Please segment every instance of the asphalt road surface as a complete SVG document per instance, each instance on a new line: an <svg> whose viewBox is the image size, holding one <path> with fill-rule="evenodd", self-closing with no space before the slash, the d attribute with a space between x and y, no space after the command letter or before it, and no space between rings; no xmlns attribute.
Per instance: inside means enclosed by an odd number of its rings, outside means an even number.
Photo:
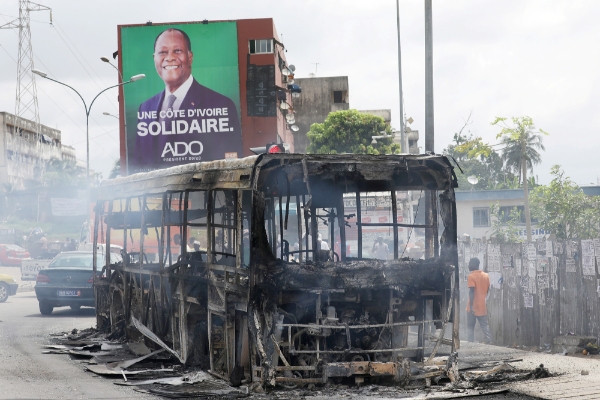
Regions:
<svg viewBox="0 0 600 400"><path fill-rule="evenodd" d="M110 379L106 379L84 370L84 365L75 360L71 360L68 355L42 354L41 345L50 344L50 334L78 329L84 329L95 325L94 308L84 308L75 312L67 307L56 308L51 316L41 316L34 292L24 292L11 297L4 303L0 303L0 399L157 399L157 397L146 395L135 391L131 388L114 385Z"/></svg>

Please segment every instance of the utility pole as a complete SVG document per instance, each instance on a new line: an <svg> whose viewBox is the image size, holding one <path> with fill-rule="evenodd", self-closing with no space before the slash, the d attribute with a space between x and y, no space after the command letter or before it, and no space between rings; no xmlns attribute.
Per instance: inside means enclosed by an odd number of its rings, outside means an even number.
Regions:
<svg viewBox="0 0 600 400"><path fill-rule="evenodd" d="M399 108L401 140L401 151L404 153L408 153L407 148L405 148L405 129L404 124L403 101L403 90L402 79L401 56L401 44L400 21L399 4L399 0L396 0L397 10L397 24L398 46L398 63L399 85Z"/></svg>
<svg viewBox="0 0 600 400"><path fill-rule="evenodd" d="M434 129L433 74L432 28L432 0L425 0L425 97L425 151L434 153ZM435 190L428 190L425 196L425 224L432 227L434 220L433 211L434 207L433 203L437 201ZM434 235L437 235L437 227L425 228L425 255L427 259L439 255L434 253L435 241Z"/></svg>
<svg viewBox="0 0 600 400"><path fill-rule="evenodd" d="M432 33L432 0L425 0L425 96L426 100L425 109L425 117L426 121L425 132L425 151L434 152L434 108L433 85L433 62Z"/></svg>
<svg viewBox="0 0 600 400"><path fill-rule="evenodd" d="M36 133L39 134L39 129L40 122L35 78L31 71L34 67L32 50L30 24L30 11L50 11L50 24L52 24L52 13L51 8L25 0L19 0L19 18L0 26L0 29L19 29L19 39L17 69L17 80L16 91L15 114L18 117L28 119L34 121L36 126Z"/></svg>

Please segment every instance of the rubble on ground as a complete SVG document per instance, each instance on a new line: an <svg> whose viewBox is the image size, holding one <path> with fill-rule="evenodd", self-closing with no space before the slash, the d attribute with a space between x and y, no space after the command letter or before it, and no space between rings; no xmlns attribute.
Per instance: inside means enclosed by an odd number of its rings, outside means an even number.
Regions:
<svg viewBox="0 0 600 400"><path fill-rule="evenodd" d="M251 398L287 399L346 394L350 396L402 398L420 395L447 392L467 395L471 393L493 393L502 390L502 385L511 382L545 378L552 375L542 364L532 370L517 369L510 364L523 360L511 359L475 363L459 362L457 354L435 357L419 363L406 360L407 381L402 385L386 384L370 384L357 385L343 380L338 383L330 381L324 384L316 384L279 386L265 394L263 387L243 380L239 387L233 387L220 377L208 371L184 367L176 357L165 349L143 336L141 341L134 342L102 333L92 328L53 335L53 344L43 346L43 354L68 354L74 359L82 361L87 371L108 378L120 378L112 383L124 386L134 386L137 391L169 398L209 398L222 399Z"/></svg>

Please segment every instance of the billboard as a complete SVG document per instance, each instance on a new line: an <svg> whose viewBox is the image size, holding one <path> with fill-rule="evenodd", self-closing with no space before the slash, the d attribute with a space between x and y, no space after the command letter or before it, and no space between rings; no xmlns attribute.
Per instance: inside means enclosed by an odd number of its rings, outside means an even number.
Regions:
<svg viewBox="0 0 600 400"><path fill-rule="evenodd" d="M119 26L121 69L124 81L137 74L145 74L147 78L123 86L125 121L125 136L130 173L141 172L195 162L242 156L242 138L240 122L240 100L237 31L236 22L212 22L208 24L192 23L156 25Z"/></svg>

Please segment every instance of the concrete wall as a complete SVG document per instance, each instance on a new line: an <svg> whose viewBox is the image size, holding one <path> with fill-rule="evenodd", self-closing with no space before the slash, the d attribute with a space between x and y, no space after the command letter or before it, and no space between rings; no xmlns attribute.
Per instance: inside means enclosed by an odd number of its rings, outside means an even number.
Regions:
<svg viewBox="0 0 600 400"><path fill-rule="evenodd" d="M293 106L295 110L295 118L296 124L300 129L294 133L295 153L305 153L308 145L307 133L313 123L322 123L331 111L349 110L349 85L347 76L341 76L339 77L324 77L302 78L295 79L295 83L301 87L302 91L300 97L293 99ZM334 91L341 91L346 94L342 97L342 103L334 103Z"/></svg>

